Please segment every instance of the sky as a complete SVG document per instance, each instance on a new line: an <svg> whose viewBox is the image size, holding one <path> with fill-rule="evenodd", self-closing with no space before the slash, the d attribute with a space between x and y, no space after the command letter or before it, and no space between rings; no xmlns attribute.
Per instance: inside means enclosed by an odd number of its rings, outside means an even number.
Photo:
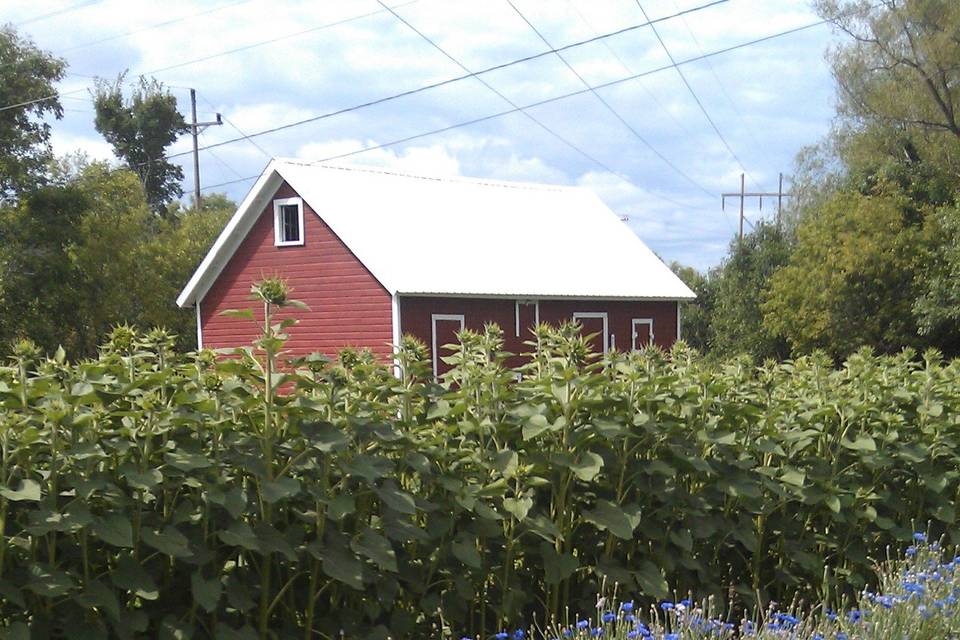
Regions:
<svg viewBox="0 0 960 640"><path fill-rule="evenodd" d="M203 192L223 192L239 202L272 156L391 167L412 173L576 185L592 189L660 256L704 270L721 262L738 226L737 203L729 199L723 211L720 193L737 191L744 172L748 191L776 191L780 171L789 175L797 152L827 135L834 115L835 90L825 52L839 38L824 24L726 52L722 50L819 21L807 0L552 0L383 0L217 0L208 2L137 0L4 0L0 19L68 62L67 75L59 85L65 117L53 124L52 145L59 155L81 150L92 158L115 160L110 147L94 129L90 89L96 77L111 79L128 69L128 82L142 74L162 80L189 120L189 87L197 89L199 121L211 121L221 112L225 123L202 131L200 147L240 139L199 152ZM420 92L262 135L251 135L547 52L539 57ZM774 202L747 201L748 222L771 217ZM183 155L185 194L193 189L192 159ZM190 135L171 146L171 154L191 150Z"/></svg>

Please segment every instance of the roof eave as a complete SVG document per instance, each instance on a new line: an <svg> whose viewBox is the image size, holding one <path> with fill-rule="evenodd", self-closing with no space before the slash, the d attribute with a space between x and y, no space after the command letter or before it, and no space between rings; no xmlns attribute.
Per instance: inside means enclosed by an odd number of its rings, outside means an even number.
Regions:
<svg viewBox="0 0 960 640"><path fill-rule="evenodd" d="M251 212L258 213L264 205L260 202L266 193L271 194L269 187L272 182L282 179L276 169L276 161L271 161L267 166L219 235L177 298L178 307L183 308L194 305L203 298L234 252L249 230L249 225L245 225L249 220Z"/></svg>

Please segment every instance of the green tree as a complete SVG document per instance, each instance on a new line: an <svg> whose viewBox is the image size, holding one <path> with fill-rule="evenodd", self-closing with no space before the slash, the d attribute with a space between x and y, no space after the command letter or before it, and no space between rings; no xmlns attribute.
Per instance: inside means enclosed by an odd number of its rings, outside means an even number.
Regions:
<svg viewBox="0 0 960 640"><path fill-rule="evenodd" d="M711 273L703 274L694 268L672 261L670 268L697 296L695 301L681 303L680 307L682 326L682 337L688 344L704 354L710 351L713 341L710 322L714 308L716 289L716 280L711 277Z"/></svg>
<svg viewBox="0 0 960 640"><path fill-rule="evenodd" d="M769 332L763 323L760 306L764 292L773 274L788 261L792 245L783 231L771 224L761 224L741 241L735 239L731 243L729 256L713 277L716 281L710 323L710 332L715 353L722 356L748 354L759 360L785 357L789 352L783 339Z"/></svg>
<svg viewBox="0 0 960 640"><path fill-rule="evenodd" d="M917 276L930 253L922 225L912 209L913 200L901 193L866 194L846 191L836 195L817 213L806 218L799 227L797 246L786 265L773 276L767 297L762 306L764 326L770 334L786 339L796 354L822 348L837 359L845 357L861 346L868 346L882 352L895 352L907 346L925 346L918 335L916 320L911 311L917 296Z"/></svg>
<svg viewBox="0 0 960 640"><path fill-rule="evenodd" d="M840 91L839 113L860 122L874 121L895 126L945 132L960 140L960 36L960 4L953 0L885 0L879 3L868 0L816 0L818 12L852 37L852 41L845 43L832 52L833 71Z"/></svg>
<svg viewBox="0 0 960 640"><path fill-rule="evenodd" d="M124 99L122 88L125 74L121 74L113 83L98 78L94 95L96 114L95 127L113 147L115 154L125 162L128 168L137 174L144 189L150 207L157 215L165 216L168 203L182 195L180 184L183 179L182 168L165 159L166 148L190 128L177 109L176 98L165 89L161 83L141 77L129 100Z"/></svg>
<svg viewBox="0 0 960 640"><path fill-rule="evenodd" d="M81 161L59 167L51 173L54 184L38 190L0 217L0 234L7 241L0 246L0 347L4 350L14 337L29 336L49 352L61 344L74 356L91 356L114 325L127 323L145 328L163 326L178 335L181 348L195 347L195 315L176 307L175 297L234 209L233 203L218 194L205 199L202 210L181 211L172 209L168 219L160 219L151 212L138 176L130 171L110 169L106 164Z"/></svg>
<svg viewBox="0 0 960 640"><path fill-rule="evenodd" d="M64 61L39 49L30 40L20 37L11 26L2 26L0 30L0 106L19 105L0 111L0 197L9 197L34 187L42 175L51 153L49 143L50 125L42 120L45 116L62 117L62 108L54 84L62 78L66 65Z"/></svg>

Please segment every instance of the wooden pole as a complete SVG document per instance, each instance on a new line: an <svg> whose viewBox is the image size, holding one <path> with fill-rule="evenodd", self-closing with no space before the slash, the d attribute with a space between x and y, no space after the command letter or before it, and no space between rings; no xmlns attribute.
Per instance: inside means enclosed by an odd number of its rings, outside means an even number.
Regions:
<svg viewBox="0 0 960 640"><path fill-rule="evenodd" d="M199 165L198 140L198 125L197 120L196 97L195 89L191 88L190 91L192 117L191 130L193 150L194 180L194 207L199 211L201 204Z"/></svg>

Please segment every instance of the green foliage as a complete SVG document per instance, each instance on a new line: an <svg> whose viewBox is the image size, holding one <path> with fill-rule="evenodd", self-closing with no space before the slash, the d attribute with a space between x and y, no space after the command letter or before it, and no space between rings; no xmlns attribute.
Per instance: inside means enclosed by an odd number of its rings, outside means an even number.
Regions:
<svg viewBox="0 0 960 640"><path fill-rule="evenodd" d="M754 368L739 360L709 365L685 348L593 358L577 326L538 327L529 344L534 353L519 374L505 368L500 329L467 332L442 355L453 367L443 385L432 380L424 346L406 337L398 354L398 375L365 352L344 351L337 363L316 356L284 363L284 322L274 322L273 294L259 297L267 312L258 345L219 359L212 353L176 354L169 334L117 327L98 358L67 365L63 351L44 361L29 342L18 343L11 366L0 370L0 615L7 626L26 625L55 637L76 636L82 628L99 637L337 637L433 638L434 624L485 637L509 620L591 610L604 580L647 600L667 596L667 586L712 596L722 605L803 597L829 599L860 589L872 579L871 558L913 533L909 522L931 520L934 531L956 532L954 498L960 490L955 423L960 412L960 365L905 355L877 357L859 352L838 369L817 357Z"/></svg>
<svg viewBox="0 0 960 640"><path fill-rule="evenodd" d="M160 82L141 77L129 100L124 99L122 89L125 73L111 83L98 78L94 100L96 114L95 127L113 147L115 154L124 161L129 169L138 175L152 210L159 215L166 215L168 203L183 194L180 185L184 173L179 166L164 159L167 147L190 128L177 109L176 98L163 88Z"/></svg>
<svg viewBox="0 0 960 640"><path fill-rule="evenodd" d="M564 620L531 630L530 637L542 640L564 637L573 640L585 640L600 637L611 640L627 640L631 638L689 640L724 640L747 637L758 640L793 638L807 640L939 640L956 637L960 630L957 595L960 590L960 568L955 555L946 553L938 542L928 543L925 533L919 532L914 535L917 543L906 548L903 555L889 556L877 566L878 589L857 594L852 607L835 613L830 602L811 607L795 603L785 610L774 603L766 610L748 612L719 610L714 599L666 601L643 612L622 592L598 594L596 611L567 614Z"/></svg>
<svg viewBox="0 0 960 640"><path fill-rule="evenodd" d="M8 196L33 188L41 178L50 156L49 138L50 126L41 119L50 114L58 119L63 115L55 83L63 78L65 62L37 48L33 42L18 35L12 26L0 26L0 105L29 104L0 111L0 196Z"/></svg>
<svg viewBox="0 0 960 640"><path fill-rule="evenodd" d="M172 211L170 218L161 220L150 212L137 177L132 172L109 169L104 163L80 163L60 169L57 183L25 195L15 208L0 210L0 301L0 353L17 336L30 335L49 353L62 344L75 357L91 356L112 326L125 322L148 326L166 326L180 337L180 347L194 346L194 314L176 308L176 295L235 207L221 195L207 198L201 211Z"/></svg>
<svg viewBox="0 0 960 640"><path fill-rule="evenodd" d="M899 194L864 195L857 193L840 193L831 199L822 210L804 220L799 227L797 247L786 265L772 277L767 298L762 307L764 327L773 335L783 336L798 353L821 348L839 360L864 345L890 354L908 346L922 346L912 308L918 294L915 283L928 256L928 245L921 226L912 210L914 200Z"/></svg>
<svg viewBox="0 0 960 640"><path fill-rule="evenodd" d="M840 88L840 109L842 114L859 121L876 121L905 128L917 128L937 132L945 132L960 139L960 121L957 114L960 107L960 71L956 64L960 51L957 35L960 30L960 6L952 0L900 0L878 3L861 0L817 0L816 6L820 14L851 36L851 40L832 53L834 75Z"/></svg>
<svg viewBox="0 0 960 640"><path fill-rule="evenodd" d="M778 227L768 224L761 224L741 240L731 240L729 256L717 271L710 327L713 348L716 354L725 357L742 354L749 354L758 360L787 357L788 349L782 338L766 329L763 323L760 308L764 292L773 274L788 261L792 248L788 239Z"/></svg>
<svg viewBox="0 0 960 640"><path fill-rule="evenodd" d="M682 323L682 338L688 345L702 352L708 351L711 347L713 342L711 330L711 322L714 311L717 283L715 271L704 275L693 268L673 261L669 268L698 296L694 301L681 303L680 308Z"/></svg>

